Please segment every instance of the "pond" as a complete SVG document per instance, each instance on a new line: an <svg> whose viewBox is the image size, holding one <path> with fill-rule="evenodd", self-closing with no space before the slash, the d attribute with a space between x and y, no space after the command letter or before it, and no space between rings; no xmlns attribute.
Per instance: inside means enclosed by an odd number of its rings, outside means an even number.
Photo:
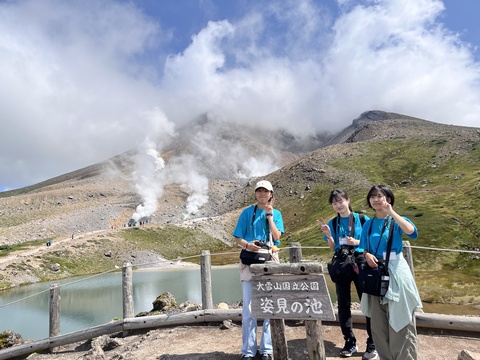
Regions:
<svg viewBox="0 0 480 360"><path fill-rule="evenodd" d="M25 339L41 339L49 337L49 308L50 286L55 283L61 285L61 315L60 332L64 334L107 323L113 319L123 317L122 288L122 273L118 272L94 276L73 278L52 282L39 283L6 290L0 292L0 331L11 330L21 335ZM133 290L134 314L151 310L156 297L166 292L173 294L177 303L192 301L200 305L202 301L200 267L189 267L180 269L138 270L133 272ZM212 267L212 295L213 305L222 302L232 303L240 301L242 296L237 265L231 266ZM470 314L479 314L479 310L471 306L463 306L424 304L424 311L429 312L455 314L461 315ZM326 274L327 284L332 302L336 301L334 285ZM357 297L353 294L353 301L358 301Z"/></svg>

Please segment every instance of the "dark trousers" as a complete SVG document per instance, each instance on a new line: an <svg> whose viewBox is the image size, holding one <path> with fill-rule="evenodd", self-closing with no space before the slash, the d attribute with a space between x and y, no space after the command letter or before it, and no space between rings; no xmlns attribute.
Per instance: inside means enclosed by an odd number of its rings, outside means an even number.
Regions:
<svg viewBox="0 0 480 360"><path fill-rule="evenodd" d="M354 283L359 299L361 299L362 294L359 286L357 273L353 271L352 272L351 278L342 282L336 283L336 290L338 306L338 313L341 330L345 340L354 345L356 344L356 339L353 331L351 309L351 284ZM371 322L369 317L366 317L366 328L368 337L367 340L367 346L374 346L371 329Z"/></svg>

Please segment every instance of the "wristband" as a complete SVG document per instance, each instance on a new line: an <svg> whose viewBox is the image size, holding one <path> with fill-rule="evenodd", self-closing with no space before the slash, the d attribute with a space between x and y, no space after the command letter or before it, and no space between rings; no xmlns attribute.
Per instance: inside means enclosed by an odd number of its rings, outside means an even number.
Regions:
<svg viewBox="0 0 480 360"><path fill-rule="evenodd" d="M273 216L273 214L272 213L268 213L267 212L266 217Z"/></svg>

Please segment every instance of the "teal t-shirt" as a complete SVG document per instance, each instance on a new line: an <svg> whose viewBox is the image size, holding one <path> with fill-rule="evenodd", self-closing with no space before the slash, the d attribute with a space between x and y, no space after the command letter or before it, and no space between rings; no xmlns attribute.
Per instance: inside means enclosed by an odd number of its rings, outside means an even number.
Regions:
<svg viewBox="0 0 480 360"><path fill-rule="evenodd" d="M349 223L350 218L337 216L336 218L332 218L328 223L331 233L335 243L334 251L339 250L341 245L339 240L347 236L351 236L351 231ZM362 223L360 219L360 214L356 213L353 213L354 239L360 240L362 232ZM359 245L354 247L355 251L358 252L363 253L364 249ZM368 216L364 215L365 223L369 220ZM324 240L328 241L327 235L324 235ZM335 227L334 224L334 219L338 219L335 221Z"/></svg>
<svg viewBox="0 0 480 360"><path fill-rule="evenodd" d="M269 230L267 224L266 214L265 210L257 208L253 205L244 209L240 215L237 224L233 233L233 236L244 239L249 242L253 242L255 240L260 240L267 241L268 239ZM282 215L280 211L276 209L273 209L273 220L278 230L283 234L284 232L284 227ZM277 246L280 244L280 240L276 240L273 245Z"/></svg>

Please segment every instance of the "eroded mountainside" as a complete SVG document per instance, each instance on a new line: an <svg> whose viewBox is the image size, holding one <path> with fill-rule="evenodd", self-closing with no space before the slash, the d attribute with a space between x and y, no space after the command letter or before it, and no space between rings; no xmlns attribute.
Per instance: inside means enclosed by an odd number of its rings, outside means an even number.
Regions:
<svg viewBox="0 0 480 360"><path fill-rule="evenodd" d="M452 155L471 150L474 143L479 143L480 129L439 124L402 115L370 110L354 120L353 124L335 136L313 137L305 141L280 132L266 139L262 132L251 129L239 129L230 125L219 128L217 124L202 118L195 128L183 129L191 135L198 131L209 131L215 126L218 137L227 140L230 145L240 140L249 151L248 155L270 152L280 168L268 176L275 184L280 202L294 195L302 196L309 187L324 180L333 184L348 176L344 170L330 165L346 158L354 158L361 155L356 144L389 140L435 139L440 138L448 139L432 163L441 161ZM79 234L89 231L124 227L142 200L135 190L132 177L135 153L131 151L108 160L28 187L0 194L0 245ZM226 167L216 169L214 165L206 163L208 178L208 202L201 207L197 213L188 215L188 219L214 217L230 213L237 214L239 209L253 201L251 184L256 178L235 178L235 173ZM190 194L189 190L177 184L167 184L158 202L158 208L150 220L153 224L179 223L185 220L187 198ZM162 156L167 160L177 154L189 150L189 135L179 137L185 141L172 144ZM353 185L366 186L372 182L368 175L357 173L349 178ZM198 161L203 161L200 153Z"/></svg>

